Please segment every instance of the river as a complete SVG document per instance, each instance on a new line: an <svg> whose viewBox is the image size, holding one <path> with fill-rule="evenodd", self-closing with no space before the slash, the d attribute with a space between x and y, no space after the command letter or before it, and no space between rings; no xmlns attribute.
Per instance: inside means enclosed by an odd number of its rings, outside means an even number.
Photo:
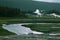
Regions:
<svg viewBox="0 0 60 40"><path fill-rule="evenodd" d="M10 32L16 33L17 35L10 35L10 36L0 36L0 40L60 40L60 33L50 33L50 34L46 34L42 32L38 32L38 31L31 30L31 28L25 27L21 25L28 25L28 24L33 24L33 23L20 23L20 24L3 24L2 28L3 27L3 29L10 31ZM45 24L45 23L37 23L37 24ZM47 23L47 24L51 24L51 23ZM54 28L53 26L52 28ZM58 34L59 34L59 35ZM58 35L58 36L57 35Z"/></svg>
<svg viewBox="0 0 60 40"><path fill-rule="evenodd" d="M34 31L27 27L22 26L22 25L26 25L29 24L29 23L23 24L25 23L21 24L12 24L6 25L8 24L3 24L2 28L3 26L3 29L9 30L8 31L18 34L16 35L28 34L32 33L33 34L43 34L45 33L41 32ZM31 24L32 23L30 23L30 24Z"/></svg>

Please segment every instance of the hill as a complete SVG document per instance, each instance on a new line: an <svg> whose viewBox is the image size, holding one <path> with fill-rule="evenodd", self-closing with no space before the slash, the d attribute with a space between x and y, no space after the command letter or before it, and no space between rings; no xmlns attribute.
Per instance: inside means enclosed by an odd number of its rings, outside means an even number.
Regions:
<svg viewBox="0 0 60 40"><path fill-rule="evenodd" d="M54 10L52 9L60 11L60 4L58 3L52 3L42 2L38 2L30 0L0 0L0 6L4 6L16 8L20 8L22 10L33 10L37 9L37 8L41 10L41 9L48 10Z"/></svg>

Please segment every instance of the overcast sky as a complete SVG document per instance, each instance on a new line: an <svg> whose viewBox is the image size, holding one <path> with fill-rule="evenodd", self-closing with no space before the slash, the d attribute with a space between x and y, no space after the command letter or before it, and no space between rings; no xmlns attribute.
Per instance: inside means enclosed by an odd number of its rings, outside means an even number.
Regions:
<svg viewBox="0 0 60 40"><path fill-rule="evenodd" d="M59 3L60 3L60 0L35 0L33 1L37 1L48 2Z"/></svg>

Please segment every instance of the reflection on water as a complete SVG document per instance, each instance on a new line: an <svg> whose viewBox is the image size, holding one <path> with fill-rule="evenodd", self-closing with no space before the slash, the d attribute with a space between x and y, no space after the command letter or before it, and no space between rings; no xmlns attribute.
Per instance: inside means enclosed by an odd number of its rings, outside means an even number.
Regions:
<svg viewBox="0 0 60 40"><path fill-rule="evenodd" d="M17 34L17 35L26 34L31 34L29 33L36 34L43 34L45 33L34 31L33 32L30 28L22 26L22 24L12 24L8 25L5 24L4 23L2 27L7 30L11 32L13 32Z"/></svg>

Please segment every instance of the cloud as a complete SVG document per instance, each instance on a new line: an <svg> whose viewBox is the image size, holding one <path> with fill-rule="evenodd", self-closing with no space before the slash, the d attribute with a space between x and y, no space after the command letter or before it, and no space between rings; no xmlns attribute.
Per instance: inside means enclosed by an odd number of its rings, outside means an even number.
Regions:
<svg viewBox="0 0 60 40"><path fill-rule="evenodd" d="M48 2L59 3L60 3L60 0L34 0L32 1L37 1Z"/></svg>

